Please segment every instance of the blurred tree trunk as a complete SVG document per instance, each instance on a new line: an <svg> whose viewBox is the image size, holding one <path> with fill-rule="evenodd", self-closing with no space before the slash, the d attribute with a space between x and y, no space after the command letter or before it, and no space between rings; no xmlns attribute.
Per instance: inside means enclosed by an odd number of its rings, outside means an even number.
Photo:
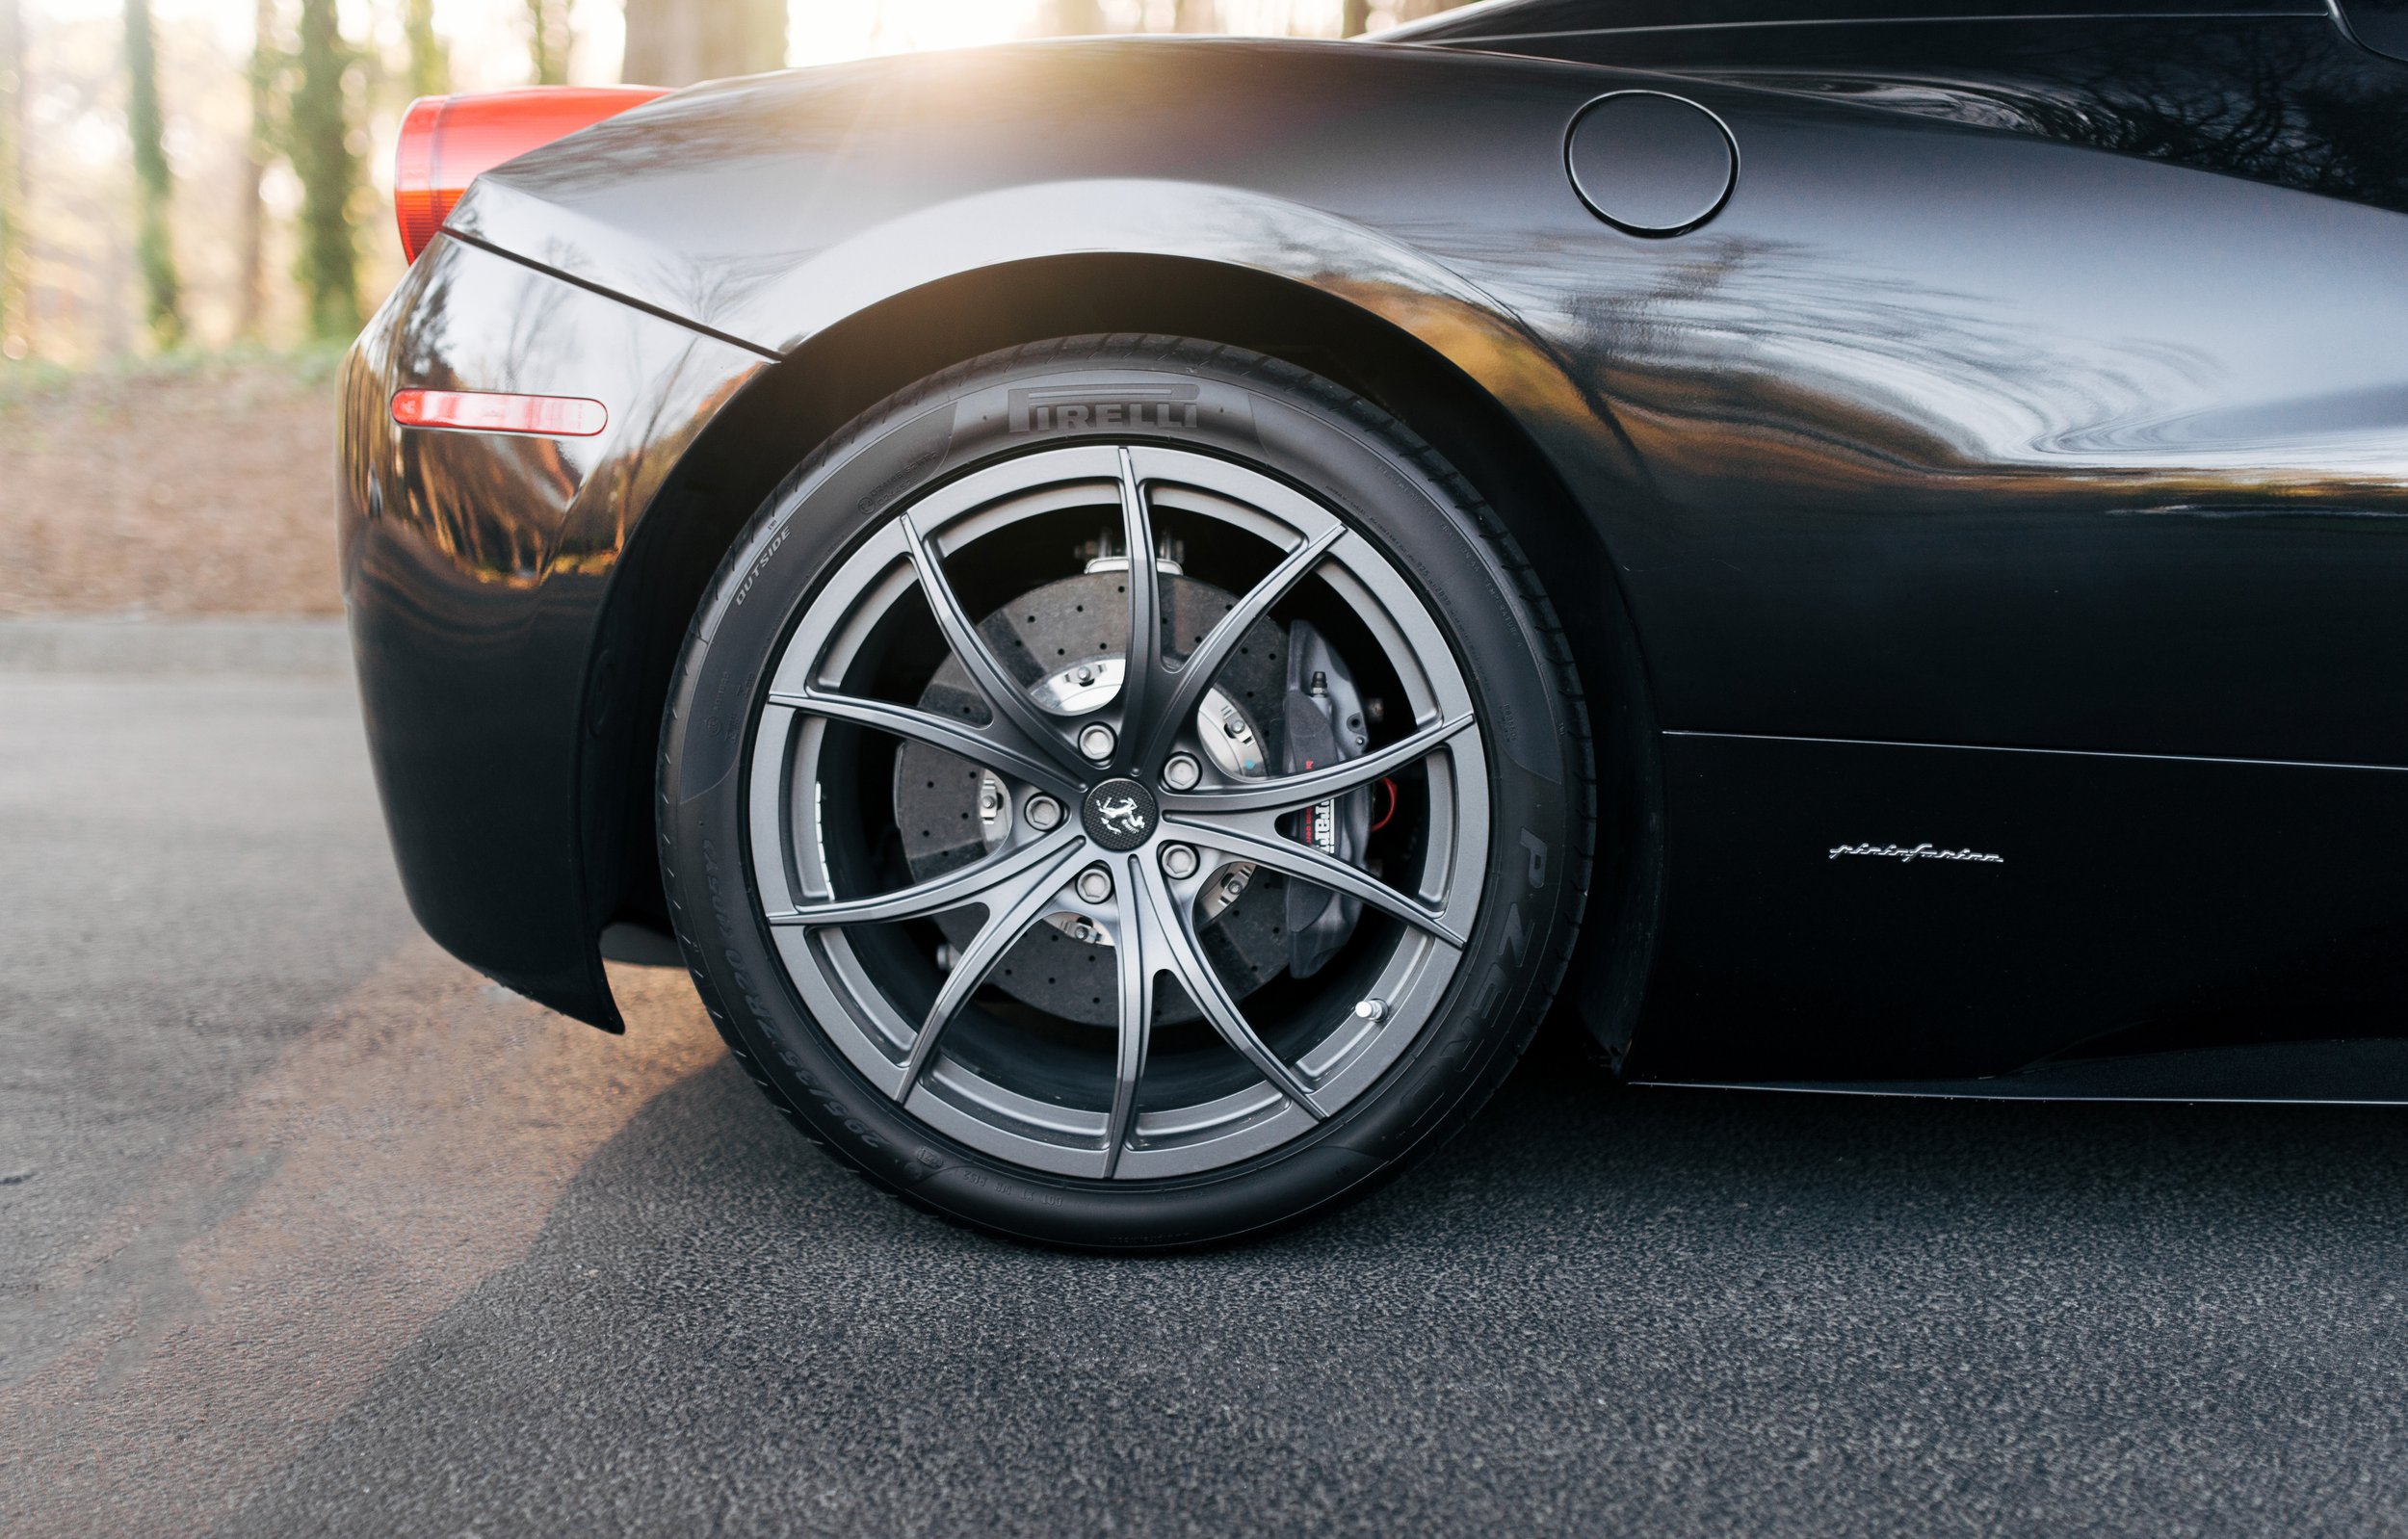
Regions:
<svg viewBox="0 0 2408 1539"><path fill-rule="evenodd" d="M1352 37L1362 35L1369 26L1369 0L1344 0L1342 13L1341 36Z"/></svg>
<svg viewBox="0 0 2408 1539"><path fill-rule="evenodd" d="M1039 10L1040 32L1045 35L1060 36L1100 34L1106 31L1108 24L1099 0L1048 0Z"/></svg>
<svg viewBox="0 0 2408 1539"><path fill-rule="evenodd" d="M136 342L129 324L134 308L132 251L127 242L118 238L118 231L110 230L104 245L100 270L91 304L96 315L100 354L114 359L132 353Z"/></svg>
<svg viewBox="0 0 2408 1539"><path fill-rule="evenodd" d="M787 46L785 0L625 0L626 43L620 78L628 83L676 87L702 81L783 68Z"/></svg>
<svg viewBox="0 0 2408 1539"><path fill-rule="evenodd" d="M289 153L302 189L301 238L298 273L307 299L310 332L320 338L345 338L356 332L361 317L351 209L360 171L350 143L346 79L353 60L340 33L336 0L301 0L298 43L299 82L290 100Z"/></svg>
<svg viewBox="0 0 2408 1539"><path fill-rule="evenodd" d="M26 52L20 0L0 0L0 357L14 359L29 355L33 344L28 288L27 230L25 207Z"/></svg>
<svg viewBox="0 0 2408 1539"><path fill-rule="evenodd" d="M1177 0L1173 24L1175 30L1181 33L1208 34L1218 32L1221 27L1217 0Z"/></svg>
<svg viewBox="0 0 2408 1539"><path fill-rule="evenodd" d="M451 91L448 53L433 26L433 0L406 0L403 27L408 57L408 88L412 98L446 94ZM259 0L263 18L271 13L274 0Z"/></svg>
<svg viewBox="0 0 2408 1539"><path fill-rule="evenodd" d="M265 302L265 207L261 187L275 141L273 84L281 60L275 33L275 0L254 0L254 41L249 66L249 138L245 153L238 263L236 337L255 341L263 328Z"/></svg>
<svg viewBox="0 0 2408 1539"><path fill-rule="evenodd" d="M525 0L528 13L532 83L537 85L565 84L572 38L567 0ZM704 0L686 0L694 11L715 9Z"/></svg>
<svg viewBox="0 0 2408 1539"><path fill-rule="evenodd" d="M164 125L158 80L156 35L149 0L124 0L124 51L128 74L127 125L131 141L137 202L137 255L143 286L145 317L154 343L163 350L177 347L184 339L184 324L170 223L172 178L163 144Z"/></svg>

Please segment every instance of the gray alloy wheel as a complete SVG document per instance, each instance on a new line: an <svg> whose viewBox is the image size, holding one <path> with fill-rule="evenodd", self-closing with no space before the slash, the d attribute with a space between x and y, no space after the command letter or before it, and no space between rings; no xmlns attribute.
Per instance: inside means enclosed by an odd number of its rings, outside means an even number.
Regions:
<svg viewBox="0 0 2408 1539"><path fill-rule="evenodd" d="M896 392L809 452L728 548L687 631L662 725L656 822L666 899L699 994L738 1061L798 1129L862 1175L919 1207L1017 1238L1098 1250L1165 1250L1265 1232L1373 1191L1461 1127L1511 1071L1565 972L1588 887L1596 801L1584 702L1565 639L1532 570L1477 490L1396 417L1322 377L1242 349L1166 336L1054 338L969 360Z"/></svg>
<svg viewBox="0 0 2408 1539"><path fill-rule="evenodd" d="M1462 961L1491 838L1489 783L1475 696L1437 619L1388 558L1312 495L1247 464L1162 443L1086 441L1005 457L917 498L877 526L805 605L775 657L748 752L746 852L760 911L801 1004L857 1074L919 1123L1009 1166L1060 1176L1125 1182L1193 1175L1266 1155L1304 1135L1368 1092L1428 1027ZM1308 598L1378 671L1383 732L1353 717L1348 756L1286 773L1229 744L1272 737L1280 724L1217 686L1261 644L1289 636L1270 616ZM1269 985L1215 937L1296 884L1340 897L1361 932L1326 988ZM1388 818L1415 823L1379 875L1328 836L1339 808L1385 798ZM935 675L882 693L874 683L898 635L931 622L945 648ZM1169 551L1206 544L1255 552L1252 585L1236 593L1190 578ZM967 571L1025 571L1037 580L975 615L956 583ZM1201 1022L1226 1055L1185 1054L1175 1070L1156 1045L1175 1018ZM1040 610L1063 609L1062 592L1081 594L1071 644L1038 659ZM859 769L866 737L893 740L895 793ZM977 832L939 849L903 824L950 814ZM996 988L1016 956L1055 974L1006 998ZM1078 562L1061 531L1088 527L1106 554ZM881 885L874 850L900 848L907 880ZM865 947L860 931L918 923L915 938ZM1073 970L1095 989L1069 1011L1059 977ZM933 957L932 975L900 960L913 947ZM917 801L948 795L938 816L917 817Z"/></svg>

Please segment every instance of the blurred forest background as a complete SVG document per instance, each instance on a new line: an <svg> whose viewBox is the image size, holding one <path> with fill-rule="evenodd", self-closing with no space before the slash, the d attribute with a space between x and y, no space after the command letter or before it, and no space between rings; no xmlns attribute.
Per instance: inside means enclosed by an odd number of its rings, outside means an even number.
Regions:
<svg viewBox="0 0 2408 1539"><path fill-rule="evenodd" d="M557 83L668 85L884 53L1060 35L1159 32L1348 37L1446 10L1461 0L0 0L0 613L325 613L335 610L330 536L331 375L340 352L404 268L389 203L393 135L409 101L420 95Z"/></svg>
<svg viewBox="0 0 2408 1539"><path fill-rule="evenodd" d="M416 95L539 83L632 81L665 86L878 52L1072 33L1234 32L1339 37L1446 9L1438 0L0 0L0 356L77 367L151 352L346 340L396 275L402 260L389 217L390 146L402 112Z"/></svg>

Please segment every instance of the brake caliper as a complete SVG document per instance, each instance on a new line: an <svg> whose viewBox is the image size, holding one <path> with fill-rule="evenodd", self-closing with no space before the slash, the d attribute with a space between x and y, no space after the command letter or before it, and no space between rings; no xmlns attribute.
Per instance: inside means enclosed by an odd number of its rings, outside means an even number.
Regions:
<svg viewBox="0 0 2408 1539"><path fill-rule="evenodd" d="M1300 619L1291 626L1286 683L1284 770L1293 775L1359 757L1367 745L1364 704L1350 672L1323 636ZM1360 916L1360 900L1293 879L1286 884L1291 973L1299 978L1314 975L1348 942ZM1369 788L1358 788L1296 813L1289 834L1333 858L1362 868L1369 840L1372 799Z"/></svg>

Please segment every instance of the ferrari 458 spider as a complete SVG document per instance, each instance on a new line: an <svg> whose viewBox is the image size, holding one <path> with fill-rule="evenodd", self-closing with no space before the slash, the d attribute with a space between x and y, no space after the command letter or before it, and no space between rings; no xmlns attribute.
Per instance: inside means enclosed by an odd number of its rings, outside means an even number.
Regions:
<svg viewBox="0 0 2408 1539"><path fill-rule="evenodd" d="M1553 1001L1631 1081L1948 1095L2408 1101L2408 4L2320 0L1494 0L1363 42L1101 39L865 62L660 92L556 91L419 102L402 137L398 213L415 262L350 356L343 382L341 564L377 767L406 887L427 930L468 963L562 1012L616 1030L604 955L675 944L734 1055L803 1133L920 1206L1022 1238L1132 1250L1214 1240L1317 1213L1396 1174L1467 1119L1513 1066Z"/></svg>

